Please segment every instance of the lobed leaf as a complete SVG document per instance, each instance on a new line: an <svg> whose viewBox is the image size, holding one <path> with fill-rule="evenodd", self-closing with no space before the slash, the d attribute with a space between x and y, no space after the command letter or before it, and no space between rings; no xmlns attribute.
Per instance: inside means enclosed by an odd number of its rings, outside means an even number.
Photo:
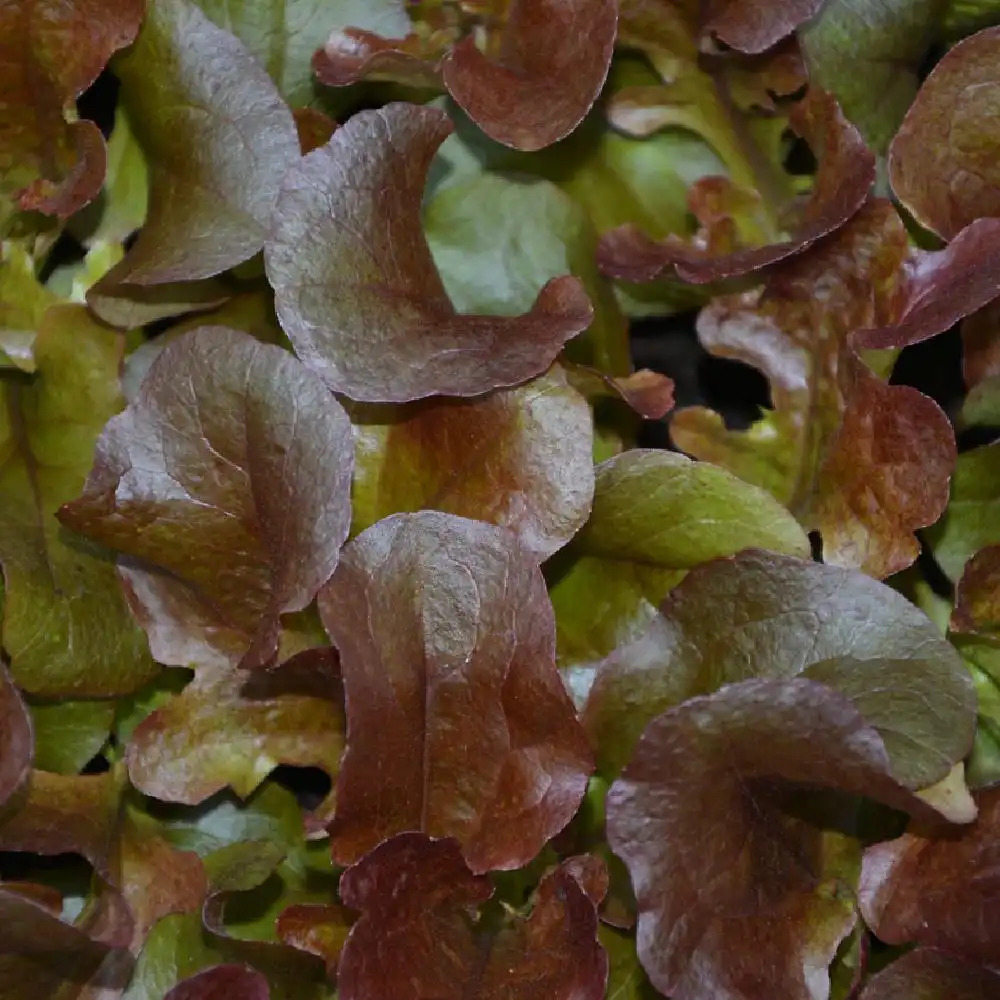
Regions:
<svg viewBox="0 0 1000 1000"><path fill-rule="evenodd" d="M238 660L251 667L269 662L277 653L280 614L305 609L334 568L350 524L349 492L353 461L347 415L314 375L282 350L223 327L203 327L170 344L156 359L135 402L110 422L99 440L93 468L80 496L58 512L63 523L131 557L125 568L131 597L161 663L184 665L200 649L202 658Z"/></svg>
<svg viewBox="0 0 1000 1000"><path fill-rule="evenodd" d="M337 771L344 744L343 712L335 679L324 670L297 669L290 662L276 671L250 675L232 668L223 671L199 670L190 685L145 718L133 732L125 755L131 780L140 791L165 801L197 805L228 785L243 799L250 795L278 764L320 767L333 777Z"/></svg>
<svg viewBox="0 0 1000 1000"><path fill-rule="evenodd" d="M235 36L212 23L191 0L149 0L149 9L136 43L115 65L129 119L148 159L150 170L149 212L134 247L97 287L102 292L124 283L141 286L196 280L214 275L246 260L261 249L283 174L300 156L293 116L265 71Z"/></svg>
<svg viewBox="0 0 1000 1000"><path fill-rule="evenodd" d="M955 460L954 434L938 405L907 386L888 386L869 369L856 352L871 347L899 347L932 336L986 300L991 282L982 266L965 282L972 245L930 254L908 251L905 228L888 202L875 199L837 233L805 255L776 269L762 290L717 298L698 318L699 337L712 354L743 360L765 372L771 383L773 408L745 432L727 430L718 414L698 406L677 412L671 423L672 438L685 452L721 465L770 492L796 514L803 526L821 531L826 561L858 567L880 577L907 567L920 549L912 531L934 522L945 508L948 479ZM961 292L944 294L946 284Z"/></svg>
<svg viewBox="0 0 1000 1000"><path fill-rule="evenodd" d="M75 119L75 100L96 79L114 52L133 42L143 16L142 0L126 0L120 3L103 0L29 0L0 7L0 88L4 95L4 126L0 149L0 190L4 201L13 197L18 207L66 218L96 197L103 184L107 152L100 131L92 121ZM6 220L10 209L0 206L0 219Z"/></svg>
<svg viewBox="0 0 1000 1000"><path fill-rule="evenodd" d="M661 714L648 725L628 765L607 794L608 842L630 868L638 906L637 944L639 956L655 987L678 1000L703 1000L720 996L749 999L770 991L797 1000L827 994L827 967L856 920L849 889L856 875L858 846L850 838L823 828L819 817L800 796L802 789L819 787L853 795L865 795L923 817L934 814L896 782L881 738L846 697L814 681L767 679L730 684L710 696L694 698Z"/></svg>
<svg viewBox="0 0 1000 1000"><path fill-rule="evenodd" d="M501 143L528 151L540 149L565 137L579 125L599 95L608 74L616 36L618 0L513 0L506 8L504 25L494 43L493 56L483 53L470 35L454 46L441 62L442 80L453 98L488 136Z"/></svg>
<svg viewBox="0 0 1000 1000"><path fill-rule="evenodd" d="M507 922L491 935L478 930L468 911L487 902L494 891L486 879L468 871L458 844L452 839L435 840L413 832L388 839L342 875L340 893L346 905L363 912L345 944L338 972L339 995L346 1000L414 1000L431 995L446 1000L501 1000L601 1000L607 979L607 959L597 940L596 904L603 893L601 864L591 857L571 859L541 880L530 917Z"/></svg>
<svg viewBox="0 0 1000 1000"><path fill-rule="evenodd" d="M954 649L941 636L934 624L897 592L861 574L768 552L750 550L697 567L666 597L657 616L638 639L616 650L600 665L582 719L597 749L600 772L613 777L627 761L644 727L655 715L692 697L706 695L732 683L756 678L785 679L815 676L855 697L868 688L888 705L873 725L886 734L894 774L914 789L937 783L969 751L974 727L975 699L968 673ZM835 679L835 660L854 680Z"/></svg>
<svg viewBox="0 0 1000 1000"><path fill-rule="evenodd" d="M278 317L300 357L334 390L359 401L402 402L438 394L469 396L522 382L546 370L566 341L590 325L593 310L580 283L569 275L551 280L541 289L530 312L518 317L458 315L446 294L423 234L419 210L427 170L438 146L452 130L445 115L434 109L392 103L377 111L362 111L335 132L329 143L304 157L285 176L265 254L267 273L275 292Z"/></svg>
<svg viewBox="0 0 1000 1000"><path fill-rule="evenodd" d="M552 555L574 535L587 518L593 494L593 437L591 409L558 367L518 388L497 391L472 400L434 399L398 407L361 405L350 408L354 425L356 474L353 485L353 531L363 530L382 518L397 512L431 509L491 523L508 529L540 560Z"/></svg>
<svg viewBox="0 0 1000 1000"><path fill-rule="evenodd" d="M555 629L543 578L531 554L506 530L446 514L428 511L386 518L351 542L336 573L318 598L322 621L340 652L348 724L347 747L338 777L337 812L330 829L334 859L350 864L387 837L408 830L458 838L469 866L476 871L517 868L532 860L547 840L567 825L582 799L592 764L586 740L555 667ZM375 624L392 621L390 633Z"/></svg>
<svg viewBox="0 0 1000 1000"><path fill-rule="evenodd" d="M955 605L951 618L950 627L953 631L1000 633L1000 546L991 546L981 550L967 563L957 587Z"/></svg>
<svg viewBox="0 0 1000 1000"><path fill-rule="evenodd" d="M115 712L115 702L111 700L62 700L29 703L34 733L34 766L40 770L66 774L78 774L100 752L107 742L111 730Z"/></svg>
<svg viewBox="0 0 1000 1000"><path fill-rule="evenodd" d="M38 371L30 381L19 378L6 379L0 386L3 402L0 418L0 554L6 586L3 635L12 677L27 694L49 697L101 697L130 692L149 679L158 669L149 657L145 637L128 614L109 551L63 531L53 514L83 486L101 427L123 405L117 380L122 347L118 337L91 319L81 307L61 304L47 310L33 348Z"/></svg>
<svg viewBox="0 0 1000 1000"><path fill-rule="evenodd" d="M791 124L817 154L819 166L812 194L789 238L761 247L739 248L719 256L672 236L658 242L651 239L634 226L626 226L603 235L598 253L599 264L604 272L616 278L637 282L653 280L671 265L682 280L697 283L705 283L750 272L800 253L817 241L840 227L864 205L875 176L874 158L854 126L845 118L832 95L812 87L792 113Z"/></svg>
<svg viewBox="0 0 1000 1000"><path fill-rule="evenodd" d="M1000 789L995 787L972 792L980 813L974 823L957 831L914 828L896 840L874 845L865 852L859 894L860 911L866 923L880 939L890 944L914 942L988 965L996 961L1000 932L992 915L1000 876L998 861L1000 817Z"/></svg>

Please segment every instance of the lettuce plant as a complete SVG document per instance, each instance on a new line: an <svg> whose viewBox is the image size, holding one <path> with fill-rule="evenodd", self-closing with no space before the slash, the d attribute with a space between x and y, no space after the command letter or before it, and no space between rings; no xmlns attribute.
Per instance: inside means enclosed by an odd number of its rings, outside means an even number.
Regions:
<svg viewBox="0 0 1000 1000"><path fill-rule="evenodd" d="M1000 6L991 0L17 0L0 5L0 556L3 573L0 678L0 996L5 1000L845 1000L994 1000L1000 996L1000 127ZM678 392L670 373L632 367L630 324L692 315L704 354L757 369L771 395L747 427ZM961 345L963 390L944 407L905 378L916 345L942 335ZM670 449L644 447L651 426L669 429Z"/></svg>

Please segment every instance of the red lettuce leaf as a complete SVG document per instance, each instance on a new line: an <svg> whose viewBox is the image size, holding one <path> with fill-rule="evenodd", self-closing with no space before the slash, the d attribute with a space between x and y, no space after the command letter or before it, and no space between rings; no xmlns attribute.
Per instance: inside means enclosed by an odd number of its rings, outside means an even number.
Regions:
<svg viewBox="0 0 1000 1000"><path fill-rule="evenodd" d="M617 28L618 0L513 0L507 4L489 3L480 6L481 23L458 41L458 29L444 13L430 9L423 12L424 24L403 38L383 38L373 32L354 28L334 31L312 64L320 80L331 86L345 86L367 76L391 79L411 86L445 88L470 117L494 141L529 152L551 145L571 133L581 122L601 92L610 66ZM485 48L478 44L485 37Z"/></svg>
<svg viewBox="0 0 1000 1000"><path fill-rule="evenodd" d="M593 764L585 737L555 666L555 626L541 571L528 551L507 530L430 511L386 518L345 547L340 567L320 594L319 605L325 627L340 651L349 733L337 785L337 812L330 829L334 858L350 864L387 837L409 830L457 838L473 871L516 868L528 863L570 820L582 799Z"/></svg>
<svg viewBox="0 0 1000 1000"><path fill-rule="evenodd" d="M335 132L329 143L306 156L286 174L265 253L268 278L275 290L278 317L301 359L318 373L332 390L361 401L403 402L435 394L469 396L527 380L548 368L566 341L588 327L594 314L581 282L568 275L546 282L529 313L518 317L460 315L455 312L436 269L421 226L420 207L427 170L438 147L452 130L446 115L432 108L392 103L377 111L360 112Z"/></svg>
<svg viewBox="0 0 1000 1000"><path fill-rule="evenodd" d="M833 96L812 87L804 99L792 110L791 125L806 140L817 155L819 166L811 198L801 211L800 218L789 239L762 247L743 248L718 256L674 236L658 241L652 240L634 226L627 225L602 236L598 254L600 267L609 276L633 282L650 281L672 265L680 279L695 283L705 283L750 272L802 252L818 240L840 227L864 205L875 177L875 160L857 130L842 114Z"/></svg>
<svg viewBox="0 0 1000 1000"><path fill-rule="evenodd" d="M733 48L746 53L763 53L816 14L822 6L824 0L710 0L707 4L707 16L703 22L705 33L714 35Z"/></svg>
<svg viewBox="0 0 1000 1000"><path fill-rule="evenodd" d="M551 372L524 385L470 400L430 399L398 407L359 405L350 408L355 438L355 470L352 531L358 532L392 513L433 509L495 524L510 529L539 560L552 555L582 527L590 511L594 487L592 410L557 367Z"/></svg>
<svg viewBox="0 0 1000 1000"><path fill-rule="evenodd" d="M443 81L454 99L490 138L521 150L537 150L564 138L581 122L600 93L610 66L617 26L618 0L512 0L507 6L504 24L490 54L482 52L471 35L461 40L442 61Z"/></svg>
<svg viewBox="0 0 1000 1000"><path fill-rule="evenodd" d="M657 717L647 727L628 766L607 794L608 843L630 868L638 906L638 955L654 986L677 1000L713 1000L719 996L749 1000L768 994L798 1000L826 994L827 967L856 920L850 894L839 888L855 874L854 841L811 822L794 793L805 788L822 788L857 796L865 795L927 819L935 813L895 781L883 740L848 699L813 680L750 680L726 686L712 696L691 699Z"/></svg>
<svg viewBox="0 0 1000 1000"><path fill-rule="evenodd" d="M31 768L34 749L34 738L31 717L4 664L0 662L0 807L24 784Z"/></svg>
<svg viewBox="0 0 1000 1000"><path fill-rule="evenodd" d="M339 684L327 666L289 660L277 670L250 674L234 669L200 669L191 683L137 726L127 746L126 759L132 783L143 793L167 801L196 805L228 785L242 798L249 796L278 764L320 767L334 778L344 746L344 723ZM319 804L318 813L325 817L330 810L329 805Z"/></svg>
<svg viewBox="0 0 1000 1000"><path fill-rule="evenodd" d="M0 193L14 196L19 207L67 218L98 195L104 180L107 158L105 143L95 123L85 120L67 120L67 111L75 117L75 100L96 79L113 53L133 42L143 17L143 0L69 0L25 0L0 7L0 90L4 95L4 124L0 147L0 160L4 165Z"/></svg>
<svg viewBox="0 0 1000 1000"><path fill-rule="evenodd" d="M966 962L944 952L932 949L918 948L898 959L870 979L858 996L858 1000L993 1000L1000 995L1000 974Z"/></svg>
<svg viewBox="0 0 1000 1000"><path fill-rule="evenodd" d="M541 880L530 916L507 921L492 933L476 927L471 911L489 900L494 891L487 880L468 871L458 844L452 839L434 840L413 832L389 839L343 874L339 892L346 905L363 911L344 948L337 977L341 1000L419 1000L431 996L445 1000L595 1000L604 997L608 960L597 941L597 905L607 885L602 864L593 857L572 858Z"/></svg>
<svg viewBox="0 0 1000 1000"><path fill-rule="evenodd" d="M643 728L659 711L747 678L814 677L856 699L861 709L884 737L897 777L911 788L930 786L943 778L971 747L975 718L975 694L963 661L930 620L894 590L858 573L768 552L748 550L728 559L717 559L694 569L667 596L657 617L637 640L621 647L600 665L584 713L584 723L597 750L601 772L613 777L627 761Z"/></svg>
<svg viewBox="0 0 1000 1000"><path fill-rule="evenodd" d="M966 565L957 586L955 605L951 618L950 627L955 632L989 632L1000 634L1000 546L994 545L980 550Z"/></svg>
<svg viewBox="0 0 1000 1000"><path fill-rule="evenodd" d="M987 254L986 223L978 223L969 243L927 254L909 249L904 226L889 202L874 199L847 225L803 255L772 270L762 290L717 298L698 318L699 337L711 353L744 361L762 370L771 381L773 408L747 431L728 431L717 413L698 407L677 412L670 423L673 440L688 453L724 466L743 478L769 490L809 528L820 530L826 561L859 567L880 578L908 566L920 550L913 531L936 521L947 502L948 479L955 461L955 438L946 416L934 402L906 386L888 386L862 363L857 351L874 346L902 346L938 333L964 314L979 307L994 292L988 266L967 267L977 254Z"/></svg>
<svg viewBox="0 0 1000 1000"><path fill-rule="evenodd" d="M171 343L159 356L142 385L139 398L110 422L99 440L94 465L80 497L60 508L61 522L138 561L129 570L134 596L146 575L151 595L139 616L154 643L154 655L163 663L188 665L184 639L192 637L210 659L220 651L250 667L265 664L277 654L279 614L304 609L333 571L350 523L349 493L353 459L349 422L344 411L315 376L284 351L223 327L203 327ZM192 608L200 609L202 620L193 623L195 634L185 636ZM208 621L208 639L198 643Z"/></svg>
<svg viewBox="0 0 1000 1000"><path fill-rule="evenodd" d="M276 922L276 934L282 942L297 949L323 958L326 963L328 976L334 979L341 954L354 921L344 908L337 904L293 904L282 911Z"/></svg>
<svg viewBox="0 0 1000 1000"><path fill-rule="evenodd" d="M997 192L997 164L992 142L985 140L996 112L997 92L1000 85L1000 28L986 29L958 43L943 56L923 84L890 146L889 163L890 182L897 197L922 225L948 240L970 223L981 217L1000 215L1000 196Z"/></svg>
<svg viewBox="0 0 1000 1000"><path fill-rule="evenodd" d="M880 939L892 945L914 942L988 965L995 963L1000 952L1000 926L996 919L996 901L1000 888L1000 787L995 786L972 793L980 812L974 824L960 829L914 829L895 840L875 845L865 852L859 895L860 909L866 923Z"/></svg>
<svg viewBox="0 0 1000 1000"><path fill-rule="evenodd" d="M104 293L124 284L144 286L206 278L241 263L260 251L283 174L299 157L299 144L292 114L266 72L235 36L212 23L195 4L185 0L157 0L151 5L136 43L115 65L129 117L150 164L150 200L146 222L125 258L102 279L94 294Z"/></svg>
<svg viewBox="0 0 1000 1000"><path fill-rule="evenodd" d="M266 977L248 966L233 964L224 964L212 966L179 983L169 991L163 1000L269 1000L270 992Z"/></svg>

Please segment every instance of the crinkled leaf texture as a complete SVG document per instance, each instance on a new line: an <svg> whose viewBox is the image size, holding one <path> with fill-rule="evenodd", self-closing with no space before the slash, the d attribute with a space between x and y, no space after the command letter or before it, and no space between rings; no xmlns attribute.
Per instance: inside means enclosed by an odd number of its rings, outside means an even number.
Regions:
<svg viewBox="0 0 1000 1000"><path fill-rule="evenodd" d="M60 509L62 522L129 557L123 571L137 617L147 630L156 658L167 665L241 660L247 667L268 664L277 653L279 614L303 610L332 573L349 527L353 454L348 416L319 380L286 351L224 327L203 327L174 341L160 354L144 381L138 399L110 422L99 440L93 468L80 497Z"/></svg>
<svg viewBox="0 0 1000 1000"><path fill-rule="evenodd" d="M584 722L596 748L601 771L612 777L622 769L645 725L660 711L734 682L755 678L814 677L851 697L884 736L895 775L910 788L922 788L940 782L971 747L975 716L975 697L968 673L958 654L926 616L895 591L859 573L767 552L748 550L728 559L719 559L695 568L668 596L655 619L639 638L615 651L600 665L584 714Z"/></svg>
<svg viewBox="0 0 1000 1000"><path fill-rule="evenodd" d="M1000 926L996 918L996 901L1000 886L1000 786L972 793L980 811L975 823L960 830L912 830L895 840L874 845L865 852L859 897L862 916L876 935L890 945L915 942L988 965L995 964L1000 953Z"/></svg>
<svg viewBox="0 0 1000 1000"><path fill-rule="evenodd" d="M611 64L617 26L618 0L514 0L506 4L486 4L481 25L451 46L456 27L437 12L426 11L427 18L439 30L413 32L402 28L397 37L387 37L355 27L334 31L314 57L314 67L321 82L340 87L370 75L419 87L446 87L455 100L490 139L521 150L535 151L563 139L579 125L601 92Z"/></svg>
<svg viewBox="0 0 1000 1000"><path fill-rule="evenodd" d="M472 400L432 399L396 407L363 404L351 407L355 444L355 477L353 485L353 532L365 529L383 517L399 512L433 509L506 527L540 560L550 556L572 538L588 518L594 489L592 413L586 401L569 383L559 366L523 386L495 391Z"/></svg>
<svg viewBox="0 0 1000 1000"><path fill-rule="evenodd" d="M530 916L507 921L490 935L477 928L473 909L488 902L494 890L484 877L471 874L454 839L435 840L418 833L400 834L378 846L342 875L339 892L346 905L363 912L347 940L337 974L341 1000L422 1000L428 996L448 1000L599 1000L604 997L609 963L597 940L597 906L607 885L602 863L590 856L569 859L540 881Z"/></svg>
<svg viewBox="0 0 1000 1000"><path fill-rule="evenodd" d="M102 281L98 289L109 290L123 283L141 286L202 279L243 262L261 249L282 176L299 157L299 144L292 114L265 71L237 38L211 22L191 0L151 0L137 43L115 65L129 117L149 161L151 190L148 214L137 241L123 260Z"/></svg>
<svg viewBox="0 0 1000 1000"><path fill-rule="evenodd" d="M965 226L977 218L1000 215L1000 198L997 194L998 170L992 141L988 141L1000 96L1000 28L990 28L962 41L946 53L923 84L892 143L889 162L890 178L895 194L921 224L946 239L952 239Z"/></svg>
<svg viewBox="0 0 1000 1000"><path fill-rule="evenodd" d="M956 461L954 435L947 418L934 401L907 386L888 385L863 363L858 351L874 348L900 348L932 337L994 298L1000 288L994 247L1000 244L1000 222L980 219L941 252L910 250L904 226L890 203L876 198L835 234L800 257L774 268L762 290L716 298L698 317L699 338L713 354L744 361L764 371L771 383L774 407L747 431L728 430L719 415L697 406L674 414L670 434L684 452L725 466L744 479L765 487L798 516L804 526L821 531L825 559L882 577L907 567L920 551L913 530L936 522L947 503L948 478Z"/></svg>
<svg viewBox="0 0 1000 1000"><path fill-rule="evenodd" d="M608 842L630 868L638 906L637 946L640 959L655 987L678 1000L752 1000L766 994L801 1000L827 995L829 963L856 920L850 889L857 872L857 842L810 819L810 803L802 789L828 789L854 796L867 796L927 819L934 811L896 782L883 740L848 698L818 682L797 678L742 681L670 709L649 723L625 771L607 793Z"/></svg>
<svg viewBox="0 0 1000 1000"><path fill-rule="evenodd" d="M856 129L843 115L833 96L812 87L801 103L792 111L791 124L818 154L819 168L810 200L802 210L800 219L789 238L766 246L742 248L721 256L672 236L661 242L653 241L634 226L626 226L608 233L602 238L598 257L602 270L611 276L633 282L652 280L672 265L680 278L690 282L705 283L750 272L800 253L847 222L864 204L875 177L874 158Z"/></svg>
<svg viewBox="0 0 1000 1000"><path fill-rule="evenodd" d="M340 566L318 599L323 622L340 653L349 733L337 785L337 814L330 828L334 858L349 864L390 835L410 830L456 838L472 871L517 868L529 862L576 813L593 766L586 739L555 666L555 630L551 606L537 562L514 535L496 526L431 511L387 517L346 546Z"/></svg>
<svg viewBox="0 0 1000 1000"><path fill-rule="evenodd" d="M617 26L618 0L513 0L508 4L494 59L482 52L471 35L459 42L442 61L442 78L452 96L487 135L499 142L522 150L537 150L564 138L580 123L600 93L610 66Z"/></svg>
<svg viewBox="0 0 1000 1000"><path fill-rule="evenodd" d="M453 129L444 113L429 107L391 103L378 111L361 111L335 132L329 143L304 157L285 174L265 252L268 278L275 290L277 314L298 355L334 390L358 401L403 402L437 394L469 396L522 382L546 370L567 340L588 328L594 313L580 281L568 275L546 282L529 313L515 317L458 315L448 297L422 231L420 208L426 174L436 150Z"/></svg>
<svg viewBox="0 0 1000 1000"><path fill-rule="evenodd" d="M241 797L248 797L278 764L319 767L335 777L344 744L344 723L339 684L326 665L287 662L278 670L251 674L235 669L200 669L187 687L139 723L128 744L126 758L132 782L144 793L166 801L197 804L228 785ZM318 812L325 816L329 808L321 804Z"/></svg>
<svg viewBox="0 0 1000 1000"><path fill-rule="evenodd" d="M36 210L66 218L96 197L104 180L107 156L102 134L93 122L75 118L75 99L96 79L113 53L133 41L143 16L142 0L23 0L0 7L0 90L4 95L4 125L0 148L1 163L0 196L15 196L19 208ZM6 215L6 206L0 205L0 220Z"/></svg>

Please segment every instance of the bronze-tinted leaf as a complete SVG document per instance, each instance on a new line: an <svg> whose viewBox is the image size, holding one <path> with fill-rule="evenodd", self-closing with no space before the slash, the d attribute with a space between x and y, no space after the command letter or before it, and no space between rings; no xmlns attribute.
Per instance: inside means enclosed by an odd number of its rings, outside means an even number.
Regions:
<svg viewBox="0 0 1000 1000"><path fill-rule="evenodd" d="M192 607L201 609L196 629L210 622L220 634L224 652L250 666L267 663L277 652L279 613L303 610L333 570L349 526L349 488L354 459L347 415L315 376L284 351L223 327L203 327L171 343L155 361L135 402L107 425L98 444L95 464L80 497L60 509L61 521L140 562L128 570L134 586L146 574L158 600L145 602L140 617L154 641L160 662L187 665L184 628Z"/></svg>
<svg viewBox="0 0 1000 1000"><path fill-rule="evenodd" d="M163 1000L269 1000L270 990L265 976L246 965L225 964L212 966L180 982L169 991Z"/></svg>
<svg viewBox="0 0 1000 1000"><path fill-rule="evenodd" d="M774 268L762 290L717 298L698 317L699 339L715 355L744 361L763 371L770 380L773 405L749 430L729 430L717 413L697 406L674 413L670 431L677 445L694 456L720 464L746 480L767 489L796 515L804 527L822 531L824 559L883 577L908 566L919 549L912 532L935 521L942 511L955 452L952 430L940 407L911 388L887 385L863 364L857 351L873 346L884 331L885 345L901 346L945 330L968 309L976 309L990 292L986 264L967 270L968 253L910 251L905 227L888 201L873 200L843 228L805 254Z"/></svg>
<svg viewBox="0 0 1000 1000"><path fill-rule="evenodd" d="M633 282L650 281L672 265L678 276L688 282L705 283L754 271L799 253L841 226L864 205L875 177L875 161L857 130L842 114L834 97L814 87L793 111L790 123L816 153L819 165L813 192L789 238L763 247L740 248L719 256L672 236L660 242L651 239L632 225L611 231L602 238L598 254L601 269L611 276Z"/></svg>
<svg viewBox="0 0 1000 1000"><path fill-rule="evenodd" d="M949 485L957 454L954 434L946 414L933 399L908 386L889 385L875 375L854 354L843 358L841 383L849 403L838 429L829 440L816 480L816 494L809 523L821 532L824 558L828 563L857 568L878 578L911 566L921 549L913 530L935 523L947 506Z"/></svg>
<svg viewBox="0 0 1000 1000"><path fill-rule="evenodd" d="M31 718L25 705L4 664L0 662L0 808L21 786L27 777L32 764L34 739Z"/></svg>
<svg viewBox="0 0 1000 1000"><path fill-rule="evenodd" d="M915 942L989 965L1000 955L1000 926L996 918L996 901L1000 886L1000 786L972 793L980 812L974 824L960 829L914 830L895 840L873 846L865 852L859 896L862 916L877 936L890 945Z"/></svg>
<svg viewBox="0 0 1000 1000"><path fill-rule="evenodd" d="M228 785L244 798L250 795L278 764L321 767L334 777L344 745L344 727L339 685L322 669L298 670L292 660L277 670L250 675L235 669L201 669L186 688L148 716L133 732L126 756L131 779L140 791L166 801L197 804ZM320 805L321 815L329 811Z"/></svg>
<svg viewBox="0 0 1000 1000"><path fill-rule="evenodd" d="M450 93L486 134L497 141L523 150L536 150L562 139L580 123L601 91L611 62L617 26L618 1L614 0L514 0L507 7L505 24L496 43L496 56L492 58L481 51L471 35L460 41L442 61L443 79Z"/></svg>
<svg viewBox="0 0 1000 1000"><path fill-rule="evenodd" d="M286 944L324 959L329 977L334 978L342 950L354 921L353 916L343 907L337 904L294 904L284 910L277 919L276 930L278 938Z"/></svg>
<svg viewBox="0 0 1000 1000"><path fill-rule="evenodd" d="M593 313L580 281L567 275L545 283L529 313L516 317L458 315L447 295L421 229L420 207L427 170L438 147L452 129L446 115L432 108L392 103L377 111L361 111L335 132L329 143L309 154L287 172L265 252L268 277L275 290L278 317L301 359L321 375L330 389L361 401L402 402L437 394L468 396L527 380L547 369L567 340L589 327Z"/></svg>
<svg viewBox="0 0 1000 1000"><path fill-rule="evenodd" d="M67 111L75 118L75 100L98 76L113 53L133 41L143 16L143 0L71 0L25 0L0 6L0 90L3 94L4 120L0 150L0 196L15 196L21 208L67 217L97 196L105 177L106 149L98 128L88 120L67 120ZM0 207L0 220L8 213Z"/></svg>
<svg viewBox="0 0 1000 1000"><path fill-rule="evenodd" d="M346 86L369 76L387 78L416 87L440 88L441 81L439 62L451 39L442 39L443 46L436 45L434 38L427 38L412 32L400 38L383 37L369 30L349 27L333 31L322 48L315 53L312 64L317 77L323 83L335 87Z"/></svg>
<svg viewBox="0 0 1000 1000"><path fill-rule="evenodd" d="M400 407L359 405L351 409L355 438L354 531L362 530L391 513L433 509L495 524L511 530L540 561L554 553L580 529L590 512L594 483L592 414L585 400L557 369L520 387L497 391L473 400L431 399Z"/></svg>
<svg viewBox="0 0 1000 1000"><path fill-rule="evenodd" d="M630 868L639 910L637 936L639 957L656 988L678 1000L711 1000L723 996L747 1000L765 995L804 1000L827 993L827 970L840 942L854 926L855 915L849 888L857 872L856 841L815 824L795 792L814 787L870 797L928 819L933 811L895 782L883 741L848 699L815 681L793 679L746 681L724 687L713 696L693 698L655 718L646 729L627 768L609 791L607 807L608 841Z"/></svg>
<svg viewBox="0 0 1000 1000"><path fill-rule="evenodd" d="M236 37L214 24L190 0L152 0L136 44L115 65L130 120L149 161L151 190L148 216L136 242L124 259L100 283L103 290L125 283L143 286L193 280L213 275L244 261L261 249L282 175L299 157L299 144L291 112L264 69Z"/></svg>
<svg viewBox="0 0 1000 1000"><path fill-rule="evenodd" d="M760 53L768 49L816 14L823 4L823 0L709 0L707 17L704 22L705 32L715 35L728 45L742 52L751 53Z"/></svg>
<svg viewBox="0 0 1000 1000"><path fill-rule="evenodd" d="M24 789L7 803L0 815L0 850L31 852L45 856L73 853L85 858L106 882L114 882L114 846L118 823L119 799L113 773L67 776L34 771Z"/></svg>
<svg viewBox="0 0 1000 1000"><path fill-rule="evenodd" d="M919 91L890 147L889 166L891 184L898 198L921 224L948 240L976 218L1000 216L996 147L990 127L1000 105L1000 71L997 64L1000 53L1000 28L988 28L955 45L939 61Z"/></svg>
<svg viewBox="0 0 1000 1000"><path fill-rule="evenodd" d="M993 1000L1000 995L1000 975L975 964L967 963L947 953L932 949L918 948L900 958L871 978L859 995L858 1000Z"/></svg>
<svg viewBox="0 0 1000 1000"><path fill-rule="evenodd" d="M386 518L348 545L340 566L318 599L323 623L340 651L348 720L348 742L337 785L337 813L330 829L335 859L350 864L387 837L408 829L457 838L473 871L516 868L533 859L544 843L566 825L581 801L592 764L585 737L555 666L555 630L552 610L537 562L512 534L494 526L430 511Z"/></svg>
<svg viewBox="0 0 1000 1000"><path fill-rule="evenodd" d="M831 661L850 660L856 681L844 692L851 696L874 686L890 704L890 713L872 724L886 731L896 776L915 789L938 782L970 750L975 718L975 698L966 667L932 622L897 592L859 573L767 552L748 550L728 559L718 559L694 569L672 590L644 634L612 655L600 665L584 714L584 722L597 749L601 771L612 778L627 761L643 728L659 711L732 683L752 678L790 678L820 670L818 679L840 689L830 670ZM920 676L920 691L936 693L932 699L910 695L914 675Z"/></svg>
<svg viewBox="0 0 1000 1000"><path fill-rule="evenodd" d="M982 631L1000 634L1000 546L994 545L982 549L967 563L957 587L955 607L952 614L950 626L953 631L972 632Z"/></svg>
<svg viewBox="0 0 1000 1000"><path fill-rule="evenodd" d="M347 906L363 911L348 940L339 966L338 983L341 1000L419 1000L431 996L445 1000L595 1000L604 997L608 961L597 940L597 904L603 891L599 862L592 858L570 859L540 882L530 917L504 923L492 937L478 932L471 911L488 900L494 891L487 880L468 871L457 843L452 839L436 840L414 833L398 835L377 847L342 876L339 893Z"/></svg>

